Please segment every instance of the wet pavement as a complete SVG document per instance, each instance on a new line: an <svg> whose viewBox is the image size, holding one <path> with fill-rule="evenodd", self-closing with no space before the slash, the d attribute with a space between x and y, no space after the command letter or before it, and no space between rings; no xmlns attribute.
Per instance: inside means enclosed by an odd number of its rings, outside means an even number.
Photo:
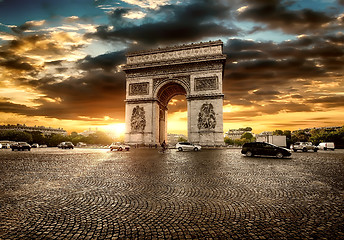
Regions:
<svg viewBox="0 0 344 240"><path fill-rule="evenodd" d="M198 152L179 152L170 149L165 153L160 153L155 149L133 149L128 152L112 152L102 149L84 149L64 150L53 148L49 149L33 149L29 152L13 152L9 150L0 149L0 239L344 239L344 150L311 152L307 153L293 153L291 158L280 159L272 158L250 158L242 156L239 149L205 150Z"/></svg>

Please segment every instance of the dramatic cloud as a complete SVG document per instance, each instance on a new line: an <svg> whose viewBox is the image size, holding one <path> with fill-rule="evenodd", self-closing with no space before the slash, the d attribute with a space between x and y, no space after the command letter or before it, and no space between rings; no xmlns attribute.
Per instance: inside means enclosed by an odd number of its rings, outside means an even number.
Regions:
<svg viewBox="0 0 344 240"><path fill-rule="evenodd" d="M344 1L339 1L234 0L191 0L187 1L167 0L136 0L83 2L77 1L36 1L32 2L3 0L0 4L0 112L4 114L17 114L21 116L44 117L52 119L89 121L90 125L105 118L116 119L117 122L124 122L125 75L120 69L126 61L125 53L134 51L187 43L221 39L224 43L224 53L228 56L225 68L223 81L225 124L262 125L269 127L282 127L330 123L339 124L339 113L343 112L344 72ZM185 121L186 101L185 97L176 97L167 105L174 120ZM304 118L304 125L286 116ZM0 117L0 122L8 123L7 117ZM328 114L327 118L321 114Z"/></svg>
<svg viewBox="0 0 344 240"><path fill-rule="evenodd" d="M113 13L109 15L111 22L115 24L113 29L108 26L101 26L97 28L97 32L86 35L89 37L96 37L105 40L138 42L148 45L182 43L193 41L198 41L208 37L232 36L238 33L238 29L222 23L219 20L230 19L230 6L222 4L220 1L200 0L202 1L193 1L188 5L166 5L156 9L149 10L149 16L158 16L158 20L147 17L145 20L149 22L138 25L129 24L127 19L123 17L130 11L127 9L116 9Z"/></svg>
<svg viewBox="0 0 344 240"><path fill-rule="evenodd" d="M266 24L268 28L273 29L280 29L288 33L292 33L301 34L311 32L316 32L322 29L323 25L329 23L335 19L335 18L327 15L326 13L312 10L311 9L291 10L287 8L288 4L283 4L283 1L275 0L264 0L260 1L252 0L245 0L248 4L243 10L239 12L238 18L244 20L248 20L256 22L260 22Z"/></svg>

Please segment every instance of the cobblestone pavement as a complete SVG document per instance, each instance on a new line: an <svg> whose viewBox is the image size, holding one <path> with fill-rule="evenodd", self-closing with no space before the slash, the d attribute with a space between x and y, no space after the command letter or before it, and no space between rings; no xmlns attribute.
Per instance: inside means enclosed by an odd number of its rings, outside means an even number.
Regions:
<svg viewBox="0 0 344 240"><path fill-rule="evenodd" d="M80 149L69 150L51 149L32 149L32 152L14 152L7 150L0 150L0 239L172 239L344 239L344 150L313 153L293 153L292 157L284 159L268 158L250 158L242 156L239 149L205 150L198 152L178 152L171 150L163 154L154 149L134 149L128 152L110 152L106 150Z"/></svg>

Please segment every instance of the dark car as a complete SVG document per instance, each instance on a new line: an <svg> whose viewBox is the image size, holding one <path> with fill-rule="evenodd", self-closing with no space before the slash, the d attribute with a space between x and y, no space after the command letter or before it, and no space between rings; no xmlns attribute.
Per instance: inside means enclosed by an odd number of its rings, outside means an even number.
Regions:
<svg viewBox="0 0 344 240"><path fill-rule="evenodd" d="M263 142L253 142L249 143L245 143L242 148L241 153L247 155L245 156L251 157L255 155L256 155L276 156L278 158L282 158L286 156L291 156L291 151L285 148L281 147L271 144Z"/></svg>
<svg viewBox="0 0 344 240"><path fill-rule="evenodd" d="M24 142L18 142L16 143L15 143L10 146L13 152L15 150L21 151L19 150L23 150L22 151L26 150L30 151L31 150L31 146L28 143Z"/></svg>
<svg viewBox="0 0 344 240"><path fill-rule="evenodd" d="M73 149L74 147L73 143L71 142L61 142L58 146L58 148L67 149L68 148L69 149Z"/></svg>

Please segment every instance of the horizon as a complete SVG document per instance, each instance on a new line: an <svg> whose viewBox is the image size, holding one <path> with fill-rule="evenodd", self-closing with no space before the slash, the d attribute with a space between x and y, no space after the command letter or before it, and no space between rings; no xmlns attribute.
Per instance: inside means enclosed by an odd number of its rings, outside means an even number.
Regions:
<svg viewBox="0 0 344 240"><path fill-rule="evenodd" d="M120 135L123 131L125 104L125 74L121 69L126 62L126 53L186 44L219 40L223 41L223 52L227 57L223 78L223 111L224 131L250 126L255 133L279 129L287 130L344 125L344 0L263 1L245 0L192 0L184 2L173 0L120 0L114 1L106 0L66 1L40 0L28 2L17 0L0 0L0 124L12 124L41 125L62 128L69 132L101 127ZM186 96L176 96L168 104L168 133L181 133L187 136Z"/></svg>

